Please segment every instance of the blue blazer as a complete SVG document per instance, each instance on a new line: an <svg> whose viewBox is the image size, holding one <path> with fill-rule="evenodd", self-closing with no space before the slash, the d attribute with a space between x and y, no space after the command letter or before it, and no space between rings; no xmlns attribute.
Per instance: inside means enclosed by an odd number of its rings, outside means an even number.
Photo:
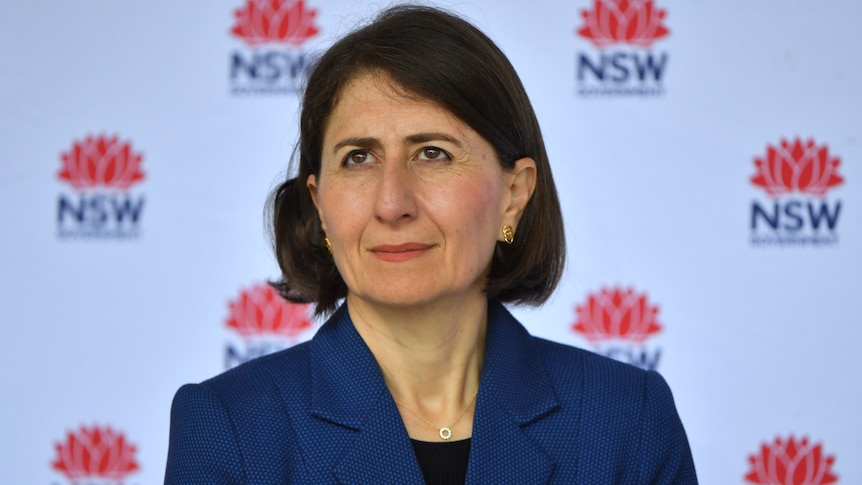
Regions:
<svg viewBox="0 0 862 485"><path fill-rule="evenodd" d="M420 484L424 482L410 440L374 357L354 327L343 305L309 342L251 361L201 384L182 386L173 402L165 484ZM695 472L685 432L675 409L670 390L661 376L588 352L530 336L500 303L490 302L486 350L477 400L467 476L467 484L697 484Z"/></svg>

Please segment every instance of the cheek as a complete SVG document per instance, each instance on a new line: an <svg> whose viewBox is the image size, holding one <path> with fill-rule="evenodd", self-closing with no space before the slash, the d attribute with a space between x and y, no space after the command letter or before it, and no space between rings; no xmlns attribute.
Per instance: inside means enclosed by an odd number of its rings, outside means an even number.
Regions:
<svg viewBox="0 0 862 485"><path fill-rule="evenodd" d="M501 203L502 187L496 179L486 178L481 178L473 183L469 189L465 191L470 200L471 206L475 207L474 216L477 222L483 221L487 224L494 224L499 218L501 214Z"/></svg>
<svg viewBox="0 0 862 485"><path fill-rule="evenodd" d="M350 202L357 198L348 193L331 184L327 185L322 185L318 191L318 199L320 207L321 220L329 238L339 237L350 232L350 223L354 220L354 216L356 212L356 204Z"/></svg>
<svg viewBox="0 0 862 485"><path fill-rule="evenodd" d="M458 243L457 251L459 254L462 268L464 273L473 277L486 271L490 264L496 242L497 225L500 220L499 186L490 182L478 183L474 182L469 188L465 188L460 194L456 207L459 223L457 239Z"/></svg>
<svg viewBox="0 0 862 485"><path fill-rule="evenodd" d="M495 232L494 228L500 219L500 200L501 188L495 181L482 178L476 178L450 187L445 194L438 194L440 200L447 201L445 210L453 224L452 228L458 232L459 236L471 239L473 244L477 244Z"/></svg>

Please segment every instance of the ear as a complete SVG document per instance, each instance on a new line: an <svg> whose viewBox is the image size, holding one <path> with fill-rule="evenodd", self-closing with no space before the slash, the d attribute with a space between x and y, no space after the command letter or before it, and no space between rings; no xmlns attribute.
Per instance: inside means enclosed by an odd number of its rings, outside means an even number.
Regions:
<svg viewBox="0 0 862 485"><path fill-rule="evenodd" d="M506 173L506 180L508 192L508 205L504 208L502 225L510 225L517 233L517 227L523 213L536 188L537 175L536 162L531 158L524 157L515 161L514 168Z"/></svg>
<svg viewBox="0 0 862 485"><path fill-rule="evenodd" d="M309 191L310 195L315 206L317 210L319 218L321 222L321 227L324 232L327 231L320 205L318 198L318 184L316 175L312 174L307 177L306 186Z"/></svg>

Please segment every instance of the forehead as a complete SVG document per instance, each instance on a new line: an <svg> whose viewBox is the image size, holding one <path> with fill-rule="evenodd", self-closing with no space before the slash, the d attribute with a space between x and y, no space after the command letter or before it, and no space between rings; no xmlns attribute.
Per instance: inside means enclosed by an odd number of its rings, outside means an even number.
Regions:
<svg viewBox="0 0 862 485"><path fill-rule="evenodd" d="M430 123L445 124L454 129L468 128L460 119L436 102L411 92L383 73L364 73L351 78L339 91L324 130L325 136L334 131L367 128L366 123L373 120L382 121L390 120L395 117L403 122L414 123Z"/></svg>

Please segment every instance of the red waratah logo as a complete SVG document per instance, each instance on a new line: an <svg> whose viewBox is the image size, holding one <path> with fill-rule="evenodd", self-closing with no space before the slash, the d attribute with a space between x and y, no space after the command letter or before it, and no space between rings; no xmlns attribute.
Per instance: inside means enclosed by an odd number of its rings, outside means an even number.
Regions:
<svg viewBox="0 0 862 485"><path fill-rule="evenodd" d="M229 303L229 315L227 321L227 326L233 329L245 338L267 334L289 338L293 338L312 326L308 314L311 305L303 304L294 304L286 301L269 285L258 284L241 293L237 299Z"/></svg>
<svg viewBox="0 0 862 485"><path fill-rule="evenodd" d="M825 485L837 482L838 477L831 472L831 468L835 461L835 457L824 455L821 444L812 445L806 437L796 441L793 435L788 440L782 441L779 437L771 444L764 443L759 453L751 455L749 459L752 468L745 478L746 482L765 485Z"/></svg>
<svg viewBox="0 0 862 485"><path fill-rule="evenodd" d="M303 0L248 0L246 6L235 11L236 23L231 32L251 46L267 43L284 43L298 47L320 31L313 23L317 13L315 9L306 9Z"/></svg>
<svg viewBox="0 0 862 485"><path fill-rule="evenodd" d="M127 442L123 434L114 431L109 427L102 428L95 426L89 429L82 426L77 433L69 432L65 442L56 444L57 456L51 467L64 474L69 480L77 480L92 477L121 481L129 474L139 469L139 465L135 461L136 448Z"/></svg>
<svg viewBox="0 0 862 485"><path fill-rule="evenodd" d="M66 181L71 184L73 188L80 190L99 186L124 190L144 179L144 174L140 169L142 155L133 151L130 143L121 141L116 136L108 137L103 135L96 137L88 136L84 141L75 141L71 149L61 155L62 163L62 168L58 174L59 179Z"/></svg>
<svg viewBox="0 0 862 485"><path fill-rule="evenodd" d="M631 340L639 343L661 330L661 325L657 320L658 306L650 304L645 294L635 293L633 289L613 288L615 289L603 289L598 293L590 294L585 304L576 307L577 320L572 328L576 332L580 333L591 342L613 339Z"/></svg>
<svg viewBox="0 0 862 485"><path fill-rule="evenodd" d="M610 45L622 43L649 48L654 41L669 34L669 30L662 24L666 14L665 10L655 8L652 0L595 0L592 10L586 8L581 12L586 24L576 32L577 34L589 40L598 48L603 48Z"/></svg>
<svg viewBox="0 0 862 485"><path fill-rule="evenodd" d="M804 143L799 137L791 142L783 139L779 146L768 145L766 157L754 159L758 171L751 179L752 184L761 187L771 196L775 196L789 193L798 192L824 197L828 190L843 183L843 177L837 173L840 162L840 158L831 156L826 145L819 146L812 139Z"/></svg>

